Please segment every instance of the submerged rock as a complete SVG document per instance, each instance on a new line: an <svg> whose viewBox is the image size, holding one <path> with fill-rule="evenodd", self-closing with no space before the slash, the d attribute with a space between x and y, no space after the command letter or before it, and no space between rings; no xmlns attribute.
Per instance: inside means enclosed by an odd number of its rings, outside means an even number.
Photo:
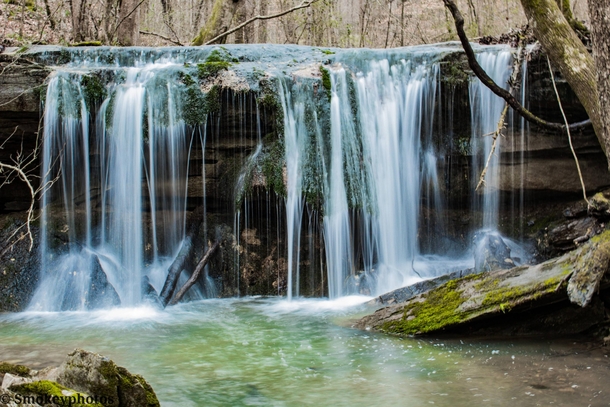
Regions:
<svg viewBox="0 0 610 407"><path fill-rule="evenodd" d="M552 333L564 334L581 332L605 319L603 301L592 298L593 292L610 288L610 279L604 277L610 264L610 231L606 231L574 251L535 266L521 266L510 269L470 275L444 284L401 303L391 305L359 320L355 326L362 329L370 329L401 335L416 335L434 333L441 331L486 334L519 334ZM590 305L585 308L571 305L569 300L583 306ZM569 279L568 290L565 286Z"/></svg>
<svg viewBox="0 0 610 407"><path fill-rule="evenodd" d="M484 231L475 238L475 250L474 254L475 266L475 271L479 273L481 272L512 268L516 265L510 256L511 250L498 233L489 231Z"/></svg>
<svg viewBox="0 0 610 407"><path fill-rule="evenodd" d="M91 260L91 277L90 284L85 304L87 310L103 309L120 306L121 302L120 298L115 289L109 281L106 274L102 268L98 257L94 255Z"/></svg>

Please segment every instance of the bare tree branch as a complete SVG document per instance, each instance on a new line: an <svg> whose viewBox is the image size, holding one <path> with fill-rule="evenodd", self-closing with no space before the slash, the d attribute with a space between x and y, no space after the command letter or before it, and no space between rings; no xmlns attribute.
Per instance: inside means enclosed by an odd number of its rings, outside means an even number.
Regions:
<svg viewBox="0 0 610 407"><path fill-rule="evenodd" d="M169 305L174 305L178 303L186 293L196 282L205 266L209 261L211 257L219 247L220 242L216 241L207 251L204 256L198 264L195 269L191 276L187 281L180 289L176 294L174 298L170 301Z"/></svg>
<svg viewBox="0 0 610 407"><path fill-rule="evenodd" d="M208 45L212 44L229 35L241 29L255 21L260 20L267 20L277 18L301 9L310 7L311 5L315 3L320 0L311 0L307 1L304 1L300 4L296 6L286 10L274 14L262 16L258 15L250 19L245 21L237 26L226 31L222 33L203 44L204 45Z"/></svg>
<svg viewBox="0 0 610 407"><path fill-rule="evenodd" d="M464 49L470 67L483 84L489 88L493 93L501 97L519 114L529 122L549 130L564 132L567 129L565 124L549 122L533 114L517 101L513 95L497 84L491 79L477 61L475 54L470 44L464 29L464 19L457 6L453 0L442 0L453 16L455 22L455 26L461 43ZM591 121L587 120L581 122L570 124L568 127L573 131L582 129L591 125Z"/></svg>
<svg viewBox="0 0 610 407"><path fill-rule="evenodd" d="M153 36L158 37L166 41L174 44L179 46L183 46L185 45L181 43L163 35L153 32L146 31L142 30L140 30L139 33L141 34Z"/></svg>

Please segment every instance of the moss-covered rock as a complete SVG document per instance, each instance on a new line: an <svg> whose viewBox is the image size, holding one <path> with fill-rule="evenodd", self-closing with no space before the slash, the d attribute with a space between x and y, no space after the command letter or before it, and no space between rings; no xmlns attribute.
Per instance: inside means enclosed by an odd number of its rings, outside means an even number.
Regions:
<svg viewBox="0 0 610 407"><path fill-rule="evenodd" d="M0 374L8 373L22 377L30 377L30 372L31 370L27 367L22 365L7 363L9 362L0 362Z"/></svg>
<svg viewBox="0 0 610 407"><path fill-rule="evenodd" d="M155 407L160 405L152 388L141 376L131 374L124 368L117 366L113 361L98 354L78 349L69 354L65 362L60 366L57 378L57 382L64 386L89 394L108 399L119 400L119 407Z"/></svg>
<svg viewBox="0 0 610 407"><path fill-rule="evenodd" d="M103 407L118 406L119 402L118 398L109 398L102 396L80 393L52 381L43 380L11 386L9 389L20 397L13 397L14 400L26 401L32 401L39 405L48 405L52 403L55 405L69 405L75 407L83 407L87 406L98 407Z"/></svg>
<svg viewBox="0 0 610 407"><path fill-rule="evenodd" d="M403 335L417 335L453 329L458 326L466 325L516 312L527 311L555 303L568 304L568 298L582 306L588 305L593 294L600 287L600 283L610 264L610 231L606 231L585 244L578 249L565 255L534 266L522 266L494 272L471 275L451 281L402 303L383 308L359 321L355 326L365 329L373 329L388 333ZM572 326L558 326L560 332L579 332L591 326L596 320L584 320L575 312ZM569 278L569 286L575 286L577 300L571 299L574 295L565 288ZM561 325L554 318L552 324ZM516 323L514 317L510 323Z"/></svg>

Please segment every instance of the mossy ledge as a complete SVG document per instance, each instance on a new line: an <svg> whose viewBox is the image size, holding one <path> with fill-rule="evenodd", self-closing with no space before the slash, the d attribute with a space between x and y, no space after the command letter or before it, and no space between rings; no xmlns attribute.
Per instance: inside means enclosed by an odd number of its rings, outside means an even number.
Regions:
<svg viewBox="0 0 610 407"><path fill-rule="evenodd" d="M22 377L30 377L30 372L32 371L28 367L21 365L4 362L0 362L0 374L8 373L14 375Z"/></svg>
<svg viewBox="0 0 610 407"><path fill-rule="evenodd" d="M578 292L592 292L591 288L602 289L600 282L607 270L610 259L610 231L606 231L572 252L537 265L516 267L508 270L501 270L468 276L448 282L438 287L421 294L403 303L396 304L378 310L373 314L365 317L358 321L355 326L362 329L371 329L391 334L402 335L418 335L450 331L455 327L494 317L499 318L517 312L539 308L547 305L561 302L569 306L568 300L581 305L574 297L574 293L565 288L574 281L580 282ZM587 289L582 288L584 276L589 277Z"/></svg>

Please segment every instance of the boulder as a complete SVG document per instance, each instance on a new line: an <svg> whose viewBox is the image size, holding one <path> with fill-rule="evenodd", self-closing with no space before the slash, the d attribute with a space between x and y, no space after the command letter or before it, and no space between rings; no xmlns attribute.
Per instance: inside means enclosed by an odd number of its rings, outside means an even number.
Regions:
<svg viewBox="0 0 610 407"><path fill-rule="evenodd" d="M71 353L60 367L47 368L38 372L23 366L0 362L0 376L4 376L2 382L2 392L14 400L6 405L15 407L16 396L33 396L30 406L53 405L70 405L74 407L94 406L99 407L156 407L160 405L152 388L142 376L132 374L124 368L116 365L113 361L98 354L76 349Z"/></svg>
<svg viewBox="0 0 610 407"><path fill-rule="evenodd" d="M57 379L58 384L92 395L120 401L118 407L154 407L160 405L152 388L142 376L132 374L124 368L118 366L111 360L95 353L78 349L73 351L59 368Z"/></svg>
<svg viewBox="0 0 610 407"><path fill-rule="evenodd" d="M521 266L510 269L469 275L455 280L451 280L440 286L402 302L381 309L359 320L354 326L363 329L369 329L401 335L418 335L445 332L509 335L551 333L568 334L581 332L605 320L604 306L601 300L593 297L593 293L610 288L610 278L606 275L610 264L610 231L605 231L577 249L562 256L534 266Z"/></svg>

